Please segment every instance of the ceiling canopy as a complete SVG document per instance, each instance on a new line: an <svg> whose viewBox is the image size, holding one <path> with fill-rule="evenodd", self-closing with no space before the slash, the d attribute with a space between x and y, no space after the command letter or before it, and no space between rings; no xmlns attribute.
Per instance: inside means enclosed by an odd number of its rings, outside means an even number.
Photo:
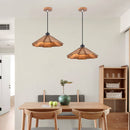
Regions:
<svg viewBox="0 0 130 130"><path fill-rule="evenodd" d="M0 14L1 18L2 16L6 16L25 17L42 17L43 15L42 11L40 9L47 6L53 7L54 11L52 12L52 16L55 17L79 17L77 14L79 13L75 11L78 7L87 6L89 9L87 16L90 17L118 17L123 13L129 8L130 8L130 0L37 0L39 1L35 0L1 0L0 9L1 9ZM24 6L24 10L23 8Z"/></svg>

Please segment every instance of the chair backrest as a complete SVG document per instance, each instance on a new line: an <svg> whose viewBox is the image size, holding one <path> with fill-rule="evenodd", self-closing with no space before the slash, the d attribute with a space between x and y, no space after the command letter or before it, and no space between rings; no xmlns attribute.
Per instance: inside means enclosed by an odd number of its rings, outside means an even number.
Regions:
<svg viewBox="0 0 130 130"><path fill-rule="evenodd" d="M31 115L32 118L45 119L53 119L62 112L62 109L58 109L56 110L42 111L37 111L25 110L25 114L27 115Z"/></svg>
<svg viewBox="0 0 130 130"><path fill-rule="evenodd" d="M58 101L58 97L61 95L46 95L45 93L45 89L43 92L43 95L38 95L38 102L45 102L54 101ZM69 95L71 98L71 102L84 102L85 100L85 99L84 95L79 95L79 90L77 90L77 95Z"/></svg>
<svg viewBox="0 0 130 130"><path fill-rule="evenodd" d="M55 130L58 130L57 123L57 114L58 116L61 112L62 114L62 109L57 109L57 110L43 111L39 110L41 111L37 111L25 110L25 113L28 117L28 130L31 130L32 118L39 119L54 119L55 125Z"/></svg>
<svg viewBox="0 0 130 130"><path fill-rule="evenodd" d="M75 109L72 109L72 113L76 115L77 117L78 115L79 121L79 126L78 130L81 130L81 118L92 120L95 120L103 118L104 122L104 130L108 130L106 118L106 115L108 115L110 111L110 109L104 110L105 111L92 112L88 112L84 110L80 111L82 110Z"/></svg>
<svg viewBox="0 0 130 130"><path fill-rule="evenodd" d="M93 112L89 112L83 111L76 109L72 109L72 113L79 117L86 119L93 120L99 119L104 116L102 115L106 113L103 111Z"/></svg>

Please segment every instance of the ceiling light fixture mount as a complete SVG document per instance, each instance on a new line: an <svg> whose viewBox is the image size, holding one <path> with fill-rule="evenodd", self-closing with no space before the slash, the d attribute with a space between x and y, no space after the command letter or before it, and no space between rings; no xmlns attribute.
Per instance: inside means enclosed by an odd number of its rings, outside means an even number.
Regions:
<svg viewBox="0 0 130 130"><path fill-rule="evenodd" d="M67 56L68 58L73 59L83 60L84 59L93 59L98 57L99 56L90 50L86 48L85 47L84 43L83 42L83 13L88 10L87 9L86 7L81 7L78 9L82 14L82 44L80 46L80 48L79 48L68 55Z"/></svg>
<svg viewBox="0 0 130 130"><path fill-rule="evenodd" d="M37 47L58 47L63 45L63 43L52 36L50 34L48 31L48 12L52 11L52 8L50 7L46 7L42 10L46 12L47 12L47 31L43 37L42 37L38 40L31 44L34 46Z"/></svg>

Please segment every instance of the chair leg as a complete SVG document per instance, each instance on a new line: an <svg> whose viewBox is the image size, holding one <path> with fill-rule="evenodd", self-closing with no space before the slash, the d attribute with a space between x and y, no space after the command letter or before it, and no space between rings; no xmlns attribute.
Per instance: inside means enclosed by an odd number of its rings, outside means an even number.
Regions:
<svg viewBox="0 0 130 130"><path fill-rule="evenodd" d="M31 126L32 118L31 116L28 116L28 129L26 130L31 130Z"/></svg>
<svg viewBox="0 0 130 130"><path fill-rule="evenodd" d="M79 126L78 130L81 130L81 117L79 115Z"/></svg>
<svg viewBox="0 0 130 130"><path fill-rule="evenodd" d="M55 114L54 122L55 124L55 130L58 130L57 121L57 115Z"/></svg>
<svg viewBox="0 0 130 130"><path fill-rule="evenodd" d="M107 123L107 118L104 112L103 116L104 124L104 129L107 130L108 130Z"/></svg>
<svg viewBox="0 0 130 130"><path fill-rule="evenodd" d="M94 125L96 129L97 127L97 120L94 120Z"/></svg>
<svg viewBox="0 0 130 130"><path fill-rule="evenodd" d="M25 117L26 119L25 111L23 109L23 113L22 124L22 130L25 130Z"/></svg>
<svg viewBox="0 0 130 130"><path fill-rule="evenodd" d="M39 119L36 119L36 122L35 127L37 128L38 127Z"/></svg>

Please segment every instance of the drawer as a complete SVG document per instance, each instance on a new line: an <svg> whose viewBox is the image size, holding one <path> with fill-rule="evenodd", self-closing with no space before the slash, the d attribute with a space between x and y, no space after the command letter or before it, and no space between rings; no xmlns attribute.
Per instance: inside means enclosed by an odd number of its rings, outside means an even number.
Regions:
<svg viewBox="0 0 130 130"><path fill-rule="evenodd" d="M108 130L128 130L128 113L110 113L107 118L108 122Z"/></svg>

